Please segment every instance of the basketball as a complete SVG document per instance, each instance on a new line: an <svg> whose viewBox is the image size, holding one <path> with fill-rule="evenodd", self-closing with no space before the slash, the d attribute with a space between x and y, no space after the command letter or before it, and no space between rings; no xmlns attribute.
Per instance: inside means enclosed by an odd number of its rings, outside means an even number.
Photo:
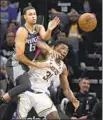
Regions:
<svg viewBox="0 0 103 120"><path fill-rule="evenodd" d="M85 13L83 14L79 17L79 18L78 22L79 26L83 31L88 32L89 32L95 29L97 25L97 20L94 14L89 13Z"/></svg>

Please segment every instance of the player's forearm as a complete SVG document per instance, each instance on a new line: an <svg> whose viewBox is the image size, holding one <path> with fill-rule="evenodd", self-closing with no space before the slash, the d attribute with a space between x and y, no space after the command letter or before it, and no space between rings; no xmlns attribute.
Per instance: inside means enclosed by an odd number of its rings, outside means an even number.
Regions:
<svg viewBox="0 0 103 120"><path fill-rule="evenodd" d="M70 90L72 89L68 89L64 90L64 93L68 99L72 102L75 98L75 97L72 91Z"/></svg>
<svg viewBox="0 0 103 120"><path fill-rule="evenodd" d="M51 36L52 30L48 29L47 30L44 35L43 39L46 40L50 40L51 38Z"/></svg>
<svg viewBox="0 0 103 120"><path fill-rule="evenodd" d="M39 41L37 43L37 47L41 49L47 51L45 52L50 52L52 50L45 42Z"/></svg>
<svg viewBox="0 0 103 120"><path fill-rule="evenodd" d="M30 60L24 55L23 54L18 56L17 55L17 59L22 63L28 66L36 67L37 65L37 64Z"/></svg>

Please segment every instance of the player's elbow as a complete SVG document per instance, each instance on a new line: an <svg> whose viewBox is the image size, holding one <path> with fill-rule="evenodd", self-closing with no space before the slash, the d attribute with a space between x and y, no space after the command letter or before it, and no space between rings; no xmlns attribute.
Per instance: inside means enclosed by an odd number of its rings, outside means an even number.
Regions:
<svg viewBox="0 0 103 120"><path fill-rule="evenodd" d="M16 57L20 62L23 58L24 53L18 53L17 51L16 56Z"/></svg>
<svg viewBox="0 0 103 120"><path fill-rule="evenodd" d="M46 40L50 40L50 37L45 37L45 36L41 39L48 41Z"/></svg>
<svg viewBox="0 0 103 120"><path fill-rule="evenodd" d="M50 37L46 37L45 40L47 41L51 39Z"/></svg>
<svg viewBox="0 0 103 120"><path fill-rule="evenodd" d="M24 55L24 53L22 49L23 48L21 48L16 45L16 56L18 59L21 58L22 55Z"/></svg>
<svg viewBox="0 0 103 120"><path fill-rule="evenodd" d="M45 33L42 37L43 40L50 40L52 38L46 34Z"/></svg>

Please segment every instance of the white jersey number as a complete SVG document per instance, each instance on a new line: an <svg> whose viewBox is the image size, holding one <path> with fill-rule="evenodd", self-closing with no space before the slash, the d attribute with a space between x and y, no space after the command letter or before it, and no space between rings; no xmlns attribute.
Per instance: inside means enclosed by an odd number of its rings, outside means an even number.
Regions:
<svg viewBox="0 0 103 120"><path fill-rule="evenodd" d="M35 51L36 47L35 48L35 44L30 44L30 49L29 50L30 52Z"/></svg>

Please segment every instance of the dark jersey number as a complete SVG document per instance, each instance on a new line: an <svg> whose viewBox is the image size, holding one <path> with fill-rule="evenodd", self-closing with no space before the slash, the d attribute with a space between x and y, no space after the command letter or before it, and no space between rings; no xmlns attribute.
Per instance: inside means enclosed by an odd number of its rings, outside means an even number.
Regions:
<svg viewBox="0 0 103 120"><path fill-rule="evenodd" d="M45 76L43 78L44 80L48 81L48 80L53 74L49 71L47 71Z"/></svg>

